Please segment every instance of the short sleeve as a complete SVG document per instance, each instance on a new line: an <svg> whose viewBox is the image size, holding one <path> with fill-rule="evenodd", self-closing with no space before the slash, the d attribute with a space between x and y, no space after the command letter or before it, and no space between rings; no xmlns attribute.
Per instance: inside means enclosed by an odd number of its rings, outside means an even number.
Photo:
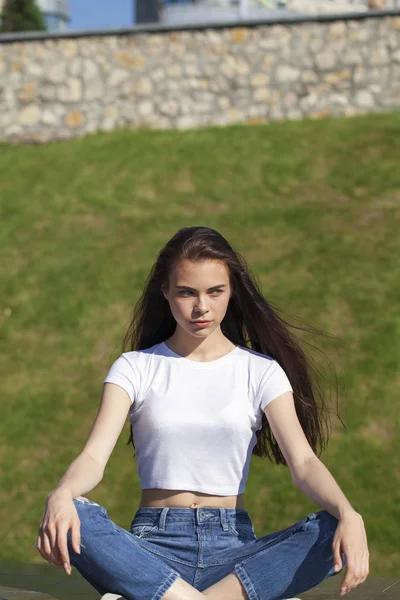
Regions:
<svg viewBox="0 0 400 600"><path fill-rule="evenodd" d="M138 378L137 374L131 362L122 354L111 366L105 378L103 383L113 383L124 389L128 394L131 400L131 404L133 404L137 394Z"/></svg>
<svg viewBox="0 0 400 600"><path fill-rule="evenodd" d="M276 360L272 359L261 379L257 398L261 410L264 411L265 407L273 400L285 392L289 391L293 392L293 389L285 372Z"/></svg>

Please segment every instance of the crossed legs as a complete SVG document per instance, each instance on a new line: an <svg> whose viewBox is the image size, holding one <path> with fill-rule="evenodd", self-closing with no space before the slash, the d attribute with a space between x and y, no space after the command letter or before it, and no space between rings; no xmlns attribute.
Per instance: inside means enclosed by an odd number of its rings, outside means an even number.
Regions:
<svg viewBox="0 0 400 600"><path fill-rule="evenodd" d="M201 593L181 578L178 578L164 595L162 600L199 600L205 597L217 600L247 600L248 597L239 579L235 573L232 573L227 576L202 592Z"/></svg>

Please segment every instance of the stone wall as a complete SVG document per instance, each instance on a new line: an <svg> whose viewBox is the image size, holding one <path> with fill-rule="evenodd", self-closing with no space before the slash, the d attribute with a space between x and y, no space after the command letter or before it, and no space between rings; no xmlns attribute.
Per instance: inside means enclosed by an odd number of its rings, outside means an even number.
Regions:
<svg viewBox="0 0 400 600"><path fill-rule="evenodd" d="M242 122L260 122L291 118L314 118L400 109L400 11L383 11L373 14L332 17L298 18L295 22L234 24L170 30L156 26L109 32L44 36L27 34L16 39L0 35L0 139L15 142L40 142L71 138L95 131L124 127L181 128Z"/></svg>

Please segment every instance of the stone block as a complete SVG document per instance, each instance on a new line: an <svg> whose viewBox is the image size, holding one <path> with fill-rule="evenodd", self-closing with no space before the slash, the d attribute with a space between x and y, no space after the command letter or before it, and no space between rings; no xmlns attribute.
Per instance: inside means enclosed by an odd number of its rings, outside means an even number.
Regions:
<svg viewBox="0 0 400 600"><path fill-rule="evenodd" d="M277 68L275 76L276 81L280 83L284 83L297 81L301 77L301 72L298 68L294 68L290 66L286 65L282 65Z"/></svg>
<svg viewBox="0 0 400 600"><path fill-rule="evenodd" d="M120 69L116 69L111 71L107 79L107 87L117 87L123 83L125 81L130 78L130 75L128 71Z"/></svg>
<svg viewBox="0 0 400 600"><path fill-rule="evenodd" d="M390 57L388 52L385 46L378 47L372 47L369 53L368 59L370 65L375 66L381 66L386 65L390 63Z"/></svg>
<svg viewBox="0 0 400 600"><path fill-rule="evenodd" d="M254 93L253 97L256 102L263 102L268 100L270 96L270 90L267 88L259 88L254 91Z"/></svg>
<svg viewBox="0 0 400 600"><path fill-rule="evenodd" d="M344 69L342 70L325 74L323 77L323 81L332 85L334 85L345 80L347 80L351 79L352 75L352 71L349 69Z"/></svg>
<svg viewBox="0 0 400 600"><path fill-rule="evenodd" d="M149 77L142 77L144 78L140 78L137 82L135 82L134 88L136 93L140 95L149 95L153 93L154 89L153 90L153 85Z"/></svg>
<svg viewBox="0 0 400 600"><path fill-rule="evenodd" d="M118 110L115 106L111 105L109 106L107 106L104 111L104 114L107 120L111 120L113 121L117 120L118 116Z"/></svg>
<svg viewBox="0 0 400 600"><path fill-rule="evenodd" d="M75 77L81 75L82 71L82 67L83 61L82 57L78 56L76 56L69 61L68 66L68 70L69 74Z"/></svg>
<svg viewBox="0 0 400 600"><path fill-rule="evenodd" d="M23 109L20 113L19 117L19 121L23 126L31 127L37 125L40 119L40 108L36 105L32 104Z"/></svg>
<svg viewBox="0 0 400 600"><path fill-rule="evenodd" d="M144 57L139 55L134 55L130 52L125 50L121 50L121 51L114 53L113 58L116 63L121 67L127 68L138 69L142 68L146 62Z"/></svg>
<svg viewBox="0 0 400 600"><path fill-rule="evenodd" d="M167 70L167 74L169 77L178 78L182 76L182 66L178 64L174 64L172 65L167 67L166 72Z"/></svg>
<svg viewBox="0 0 400 600"><path fill-rule="evenodd" d="M343 55L341 58L341 61L343 65L360 65L364 62L361 55L361 51L353 49L348 49Z"/></svg>
<svg viewBox="0 0 400 600"><path fill-rule="evenodd" d="M73 111L70 111L65 117L65 124L70 128L77 128L81 127L84 122L84 117L81 111L77 110Z"/></svg>
<svg viewBox="0 0 400 600"><path fill-rule="evenodd" d="M337 60L336 55L329 50L325 52L317 53L315 57L315 61L319 69L324 70L332 69L336 66Z"/></svg>
<svg viewBox="0 0 400 600"><path fill-rule="evenodd" d="M253 87L261 87L267 85L269 81L269 75L264 73L259 73L250 77L250 85Z"/></svg>
<svg viewBox="0 0 400 600"><path fill-rule="evenodd" d="M77 40L69 39L71 40L65 39L61 39L60 42L59 46L61 51L65 57L70 58L74 57L77 53L78 51L78 45L76 41Z"/></svg>
<svg viewBox="0 0 400 600"><path fill-rule="evenodd" d="M392 28L398 31L400 31L400 16L392 16L391 18L391 22Z"/></svg>
<svg viewBox="0 0 400 600"><path fill-rule="evenodd" d="M231 32L231 41L235 43L241 43L245 42L248 38L248 30L245 28L234 28Z"/></svg>
<svg viewBox="0 0 400 600"><path fill-rule="evenodd" d="M171 117L172 116L177 116L179 112L179 104L177 101L173 100L168 100L161 103L159 109L160 113ZM209 107L207 107L208 111Z"/></svg>
<svg viewBox="0 0 400 600"><path fill-rule="evenodd" d="M329 33L330 37L336 37L340 38L345 37L347 30L346 23L342 21L332 23L329 27Z"/></svg>
<svg viewBox="0 0 400 600"><path fill-rule="evenodd" d="M104 90L105 86L102 80L96 78L86 83L84 89L84 96L85 100L90 100L101 99L104 94Z"/></svg>
<svg viewBox="0 0 400 600"><path fill-rule="evenodd" d="M25 84L18 94L18 97L21 103L31 103L35 100L36 96L37 87L37 83L36 81L32 81Z"/></svg>
<svg viewBox="0 0 400 600"><path fill-rule="evenodd" d="M58 92L58 97L61 102L70 103L74 103L79 101L82 99L83 91L81 79L70 77L65 84L61 86Z"/></svg>
<svg viewBox="0 0 400 600"><path fill-rule="evenodd" d="M351 41L366 42L369 38L369 33L367 29L359 27L361 28L353 30L352 30L348 32L348 37L349 41Z"/></svg>
<svg viewBox="0 0 400 600"><path fill-rule="evenodd" d="M57 118L53 111L49 109L44 109L41 116L41 120L43 124L51 126L56 124L58 119Z"/></svg>
<svg viewBox="0 0 400 600"><path fill-rule="evenodd" d="M66 74L66 64L60 61L50 67L50 68L46 69L46 80L51 83L55 84L63 82L65 78Z"/></svg>
<svg viewBox="0 0 400 600"><path fill-rule="evenodd" d="M138 108L138 114L142 117L148 117L152 115L153 113L153 103L149 101L143 101L138 104L137 110Z"/></svg>
<svg viewBox="0 0 400 600"><path fill-rule="evenodd" d="M374 98L373 96L369 91L365 90L359 90L355 95L355 99L356 105L362 108L373 108L375 104Z"/></svg>
<svg viewBox="0 0 400 600"><path fill-rule="evenodd" d="M82 75L85 81L90 80L94 78L98 78L100 75L100 71L99 67L95 61L89 58L86 58L82 60Z"/></svg>

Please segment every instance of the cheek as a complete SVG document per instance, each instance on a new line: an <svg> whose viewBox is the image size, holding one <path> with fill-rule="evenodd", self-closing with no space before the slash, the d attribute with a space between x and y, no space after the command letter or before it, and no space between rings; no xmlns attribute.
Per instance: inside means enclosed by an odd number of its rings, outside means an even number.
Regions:
<svg viewBox="0 0 400 600"><path fill-rule="evenodd" d="M178 317L178 319L180 315L184 315L187 311L187 307L182 303L178 301L173 301L171 302L170 303L170 308L172 313L174 317Z"/></svg>
<svg viewBox="0 0 400 600"><path fill-rule="evenodd" d="M229 297L224 297L223 299L222 297L218 303L218 309L222 312L226 311L228 307L229 303Z"/></svg>

